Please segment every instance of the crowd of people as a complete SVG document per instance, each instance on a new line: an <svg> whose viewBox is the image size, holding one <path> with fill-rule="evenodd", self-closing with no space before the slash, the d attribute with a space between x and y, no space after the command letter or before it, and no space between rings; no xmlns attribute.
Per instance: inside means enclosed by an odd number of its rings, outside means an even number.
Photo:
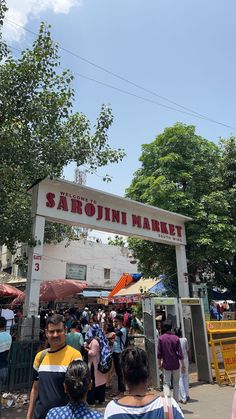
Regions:
<svg viewBox="0 0 236 419"><path fill-rule="evenodd" d="M128 328L132 325L127 323L127 317L124 313L110 312L106 321L102 322L101 310L93 313L86 307L80 314L79 320L72 319L73 313L54 314L46 318L45 334L48 347L37 353L33 366L33 384L30 397L29 407L26 419L88 418L99 418L104 416L93 408L94 404L102 406L105 400L105 393L113 361L118 383L118 391L115 398L106 406L104 417L112 419L116 417L127 418L135 411L138 417L152 418L154 413L157 418L173 417L177 419L183 417L181 410L175 400L170 397L161 397L155 392L148 389L149 369L147 355L144 350L133 346L129 346L128 339ZM84 330L84 325L90 326Z"/></svg>
<svg viewBox="0 0 236 419"><path fill-rule="evenodd" d="M210 316L212 320L222 320L223 318L223 313L225 312L229 312L230 308L230 307L227 301L222 302L224 303L217 302L212 300L210 303L209 309L210 313Z"/></svg>
<svg viewBox="0 0 236 419"><path fill-rule="evenodd" d="M91 409L96 405L102 406L105 401L106 389L113 386L113 374L117 375L117 387L112 395L115 399L107 405L104 418L129 418L132 412L132 417L138 417L148 419L153 417L168 418L183 418L178 402L186 403L189 399L188 380L188 347L187 340L181 336L181 330L171 331L172 326L169 322L165 322L158 334L158 358L159 368L163 375L164 397L160 397L157 393L149 390L149 369L147 355L144 350L134 346L130 346L129 335L143 331L141 322L132 310L105 310L101 308L93 310L85 306L83 310L73 309L65 309L55 313L49 310L40 309L41 337L41 350L36 354L33 365L33 383L30 395L29 407L26 419L86 418L84 417L97 418L104 417L97 411ZM7 374L7 357L11 344L9 330L4 335L0 333L0 370ZM6 330L6 320L0 316L0 328ZM173 397L171 399L169 389L173 386Z"/></svg>

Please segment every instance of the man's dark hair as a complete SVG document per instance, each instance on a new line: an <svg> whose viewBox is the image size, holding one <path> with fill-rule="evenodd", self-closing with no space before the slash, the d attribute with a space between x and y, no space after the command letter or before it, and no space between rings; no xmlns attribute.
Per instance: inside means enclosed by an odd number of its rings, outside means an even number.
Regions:
<svg viewBox="0 0 236 419"><path fill-rule="evenodd" d="M115 320L122 322L123 322L123 315L121 314L117 314L115 318Z"/></svg>
<svg viewBox="0 0 236 419"><path fill-rule="evenodd" d="M77 321L73 321L71 324L70 329L77 329L78 327L78 322Z"/></svg>
<svg viewBox="0 0 236 419"><path fill-rule="evenodd" d="M6 327L6 322L7 324L5 317L1 316L0 317L0 329L5 329Z"/></svg>
<svg viewBox="0 0 236 419"><path fill-rule="evenodd" d="M67 392L72 403L79 403L84 397L87 393L91 382L91 378L89 368L87 364L83 361L79 360L75 360L70 363L67 370L65 377L65 381Z"/></svg>
<svg viewBox="0 0 236 419"><path fill-rule="evenodd" d="M48 325L51 324L56 325L60 323L63 323L64 326L64 317L62 315L58 314L55 314L47 318L46 324L46 328L48 328Z"/></svg>
<svg viewBox="0 0 236 419"><path fill-rule="evenodd" d="M163 324L163 333L165 333L172 330L172 323L168 321L165 321Z"/></svg>
<svg viewBox="0 0 236 419"><path fill-rule="evenodd" d="M107 333L109 333L114 332L114 328L113 324L108 324L107 329Z"/></svg>
<svg viewBox="0 0 236 419"><path fill-rule="evenodd" d="M128 347L122 352L121 357L121 364L124 377L125 381L129 384L137 384L146 383L149 377L149 369L148 358L146 352L142 349L138 347Z"/></svg>

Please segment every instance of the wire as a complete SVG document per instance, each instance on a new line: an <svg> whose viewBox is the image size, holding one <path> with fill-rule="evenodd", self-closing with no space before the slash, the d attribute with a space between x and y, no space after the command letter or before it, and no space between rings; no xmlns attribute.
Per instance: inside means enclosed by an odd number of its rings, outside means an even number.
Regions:
<svg viewBox="0 0 236 419"><path fill-rule="evenodd" d="M120 92L121 93L134 97L139 99L162 107L169 110L173 110L182 114L185 114L196 118L201 119L212 122L217 124L222 125L233 130L236 130L236 127L230 126L225 124L208 118L204 116L198 116L194 113L189 112L178 109L161 103L144 97L117 87L101 81L95 79L82 74L74 71L71 71L71 73L78 76L88 80L112 89ZM66 70L67 69L61 66L62 70ZM95 173L98 177L104 177L100 175L99 175ZM8 46L11 48L10 44ZM85 169L87 168L84 165ZM15 49L17 48L12 47Z"/></svg>
<svg viewBox="0 0 236 419"><path fill-rule="evenodd" d="M160 95L153 91L146 88L123 77L91 61L68 49L63 47L58 44L59 49L66 52L75 57L107 73L135 87L164 100L179 107L186 111L182 111L177 109L143 97L124 90L111 85L86 76L75 72L74 73L86 79L97 83L115 90L121 93L127 94L145 101L164 107L164 108L185 114L217 124L231 129L236 130L236 127L232 126L208 117L189 108L179 104L176 102L171 100L164 96ZM5 18L8 22L21 28L33 35L38 37L37 33L7 18Z"/></svg>

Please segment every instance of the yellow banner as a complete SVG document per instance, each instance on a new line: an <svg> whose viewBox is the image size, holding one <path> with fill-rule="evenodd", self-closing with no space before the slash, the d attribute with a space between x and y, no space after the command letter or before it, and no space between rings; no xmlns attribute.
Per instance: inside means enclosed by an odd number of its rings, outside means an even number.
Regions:
<svg viewBox="0 0 236 419"><path fill-rule="evenodd" d="M198 298L181 298L181 303L184 305L200 305L200 299Z"/></svg>
<svg viewBox="0 0 236 419"><path fill-rule="evenodd" d="M108 299L102 298L97 298L97 304L104 305L108 305Z"/></svg>

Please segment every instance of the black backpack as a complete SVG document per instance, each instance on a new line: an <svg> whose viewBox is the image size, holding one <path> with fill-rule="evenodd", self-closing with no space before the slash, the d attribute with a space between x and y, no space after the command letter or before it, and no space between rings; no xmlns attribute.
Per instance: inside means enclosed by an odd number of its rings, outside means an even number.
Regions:
<svg viewBox="0 0 236 419"><path fill-rule="evenodd" d="M112 366L112 358L113 360L112 352L109 352L104 361L100 361L98 365L98 369L101 373L105 374L110 371L110 370Z"/></svg>

